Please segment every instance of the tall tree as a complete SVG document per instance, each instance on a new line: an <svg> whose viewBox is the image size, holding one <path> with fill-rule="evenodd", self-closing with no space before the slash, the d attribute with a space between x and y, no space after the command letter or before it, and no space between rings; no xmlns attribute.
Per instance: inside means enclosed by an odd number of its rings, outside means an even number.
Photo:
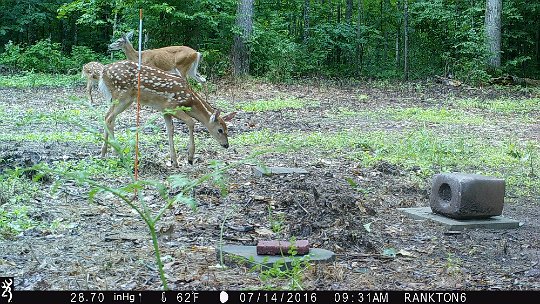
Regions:
<svg viewBox="0 0 540 304"><path fill-rule="evenodd" d="M310 22L309 24L310 16L310 0L304 0L304 12L303 10L304 18L304 25L303 36L303 40L305 44L308 42L309 36L309 30Z"/></svg>
<svg viewBox="0 0 540 304"><path fill-rule="evenodd" d="M404 0L404 45L403 49L404 65L404 79L407 81L409 77L409 62L408 53L409 49L408 42L408 33L409 29L408 18L408 0Z"/></svg>
<svg viewBox="0 0 540 304"><path fill-rule="evenodd" d="M248 45L250 39L253 31L253 0L239 0L237 9L236 20L236 26L238 30L234 37L233 50L233 72L235 76L244 76L249 74L250 56L250 51Z"/></svg>
<svg viewBox="0 0 540 304"><path fill-rule="evenodd" d="M502 0L486 0L485 21L485 28L488 47L490 54L488 58L488 67L492 69L500 68L501 64L501 20L502 4Z"/></svg>
<svg viewBox="0 0 540 304"><path fill-rule="evenodd" d="M358 6L357 23L356 36L357 34L356 40L357 38L357 54L356 59L357 67L356 71L357 75L360 75L363 65L363 56L364 50L363 46L364 44L362 40L363 39L362 34L362 28L364 20L363 19L364 10L363 5L363 0L358 0Z"/></svg>
<svg viewBox="0 0 540 304"><path fill-rule="evenodd" d="M346 20L347 24L351 24L352 22L353 3L353 0L346 0L346 11L345 16L346 14Z"/></svg>

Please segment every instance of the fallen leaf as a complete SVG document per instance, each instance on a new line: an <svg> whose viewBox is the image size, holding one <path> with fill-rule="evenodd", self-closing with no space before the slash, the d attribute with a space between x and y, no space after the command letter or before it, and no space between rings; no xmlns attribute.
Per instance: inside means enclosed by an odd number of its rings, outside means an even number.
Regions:
<svg viewBox="0 0 540 304"><path fill-rule="evenodd" d="M405 256L408 257L416 257L416 255L415 255L411 252L407 251L403 249L401 249L396 253L399 255Z"/></svg>
<svg viewBox="0 0 540 304"><path fill-rule="evenodd" d="M384 249L382 254L384 257L395 258L396 256L396 250L393 248L388 248Z"/></svg>
<svg viewBox="0 0 540 304"><path fill-rule="evenodd" d="M258 234L264 236L269 236L274 235L274 232L267 228L262 227L260 228L256 228L255 231Z"/></svg>
<svg viewBox="0 0 540 304"><path fill-rule="evenodd" d="M363 225L364 229L368 232L371 232L371 224L373 223L369 222L371 223L367 223Z"/></svg>

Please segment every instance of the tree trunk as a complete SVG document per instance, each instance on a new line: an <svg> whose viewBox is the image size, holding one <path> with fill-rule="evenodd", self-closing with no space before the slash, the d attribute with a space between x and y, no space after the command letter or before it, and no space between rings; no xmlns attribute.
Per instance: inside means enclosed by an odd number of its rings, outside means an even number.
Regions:
<svg viewBox="0 0 540 304"><path fill-rule="evenodd" d="M399 26L396 32L395 45L395 65L397 69L399 67L400 59L400 48L399 41L400 33L400 29Z"/></svg>
<svg viewBox="0 0 540 304"><path fill-rule="evenodd" d="M381 21L382 23L381 28L384 34L384 41L383 58L385 65L388 60L389 38L387 25L389 23L387 19L388 13L390 11L391 5L389 0L385 0L384 5L381 2L381 16L382 20Z"/></svg>
<svg viewBox="0 0 540 304"><path fill-rule="evenodd" d="M353 4L353 0L346 0L346 14L345 12L346 20L347 24L352 24L352 18Z"/></svg>
<svg viewBox="0 0 540 304"><path fill-rule="evenodd" d="M309 31L310 11L310 0L305 0L304 3L304 19L303 38L304 44L308 44L307 43L309 39Z"/></svg>
<svg viewBox="0 0 540 304"><path fill-rule="evenodd" d="M401 28L401 24L402 22L400 17L396 26L395 48L395 65L396 69L399 69L400 63L400 44ZM396 10L398 13L401 6L401 1L399 0L396 3Z"/></svg>
<svg viewBox="0 0 540 304"><path fill-rule="evenodd" d="M357 63L357 75L359 76L361 73L362 68L363 64L363 45L361 42L362 34L361 30L363 23L363 1L365 0L358 0L358 6L357 27L357 57L356 55Z"/></svg>
<svg viewBox="0 0 540 304"><path fill-rule="evenodd" d="M409 77L408 55L408 29L409 31L408 24L408 0L404 0L404 45L403 49L404 65L404 80L407 81Z"/></svg>
<svg viewBox="0 0 540 304"><path fill-rule="evenodd" d="M240 33L234 35L233 54L233 76L244 76L249 74L250 56L250 51L248 45L248 43L251 37L253 29L253 0L239 0L237 9L236 22L236 26L240 29Z"/></svg>
<svg viewBox="0 0 540 304"><path fill-rule="evenodd" d="M540 68L540 21L537 20L536 23L536 66L539 70Z"/></svg>
<svg viewBox="0 0 540 304"><path fill-rule="evenodd" d="M488 50L490 54L488 58L488 67L491 69L495 69L500 68L501 64L501 22L502 0L486 0L485 22L486 38L487 38Z"/></svg>

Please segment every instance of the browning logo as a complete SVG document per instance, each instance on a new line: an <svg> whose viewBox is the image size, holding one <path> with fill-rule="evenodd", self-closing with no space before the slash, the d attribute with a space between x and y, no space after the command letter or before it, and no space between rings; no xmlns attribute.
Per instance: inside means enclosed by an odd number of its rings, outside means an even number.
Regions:
<svg viewBox="0 0 540 304"><path fill-rule="evenodd" d="M12 301L12 290L13 278L0 278L0 287L2 291L0 299L7 298L7 303L11 303ZM1 299L0 303L4 303L3 299L2 301Z"/></svg>

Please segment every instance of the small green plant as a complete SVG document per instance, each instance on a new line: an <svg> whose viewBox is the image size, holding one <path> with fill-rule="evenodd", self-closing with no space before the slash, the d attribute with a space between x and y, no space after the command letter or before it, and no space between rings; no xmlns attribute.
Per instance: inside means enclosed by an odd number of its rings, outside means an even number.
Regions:
<svg viewBox="0 0 540 304"><path fill-rule="evenodd" d="M361 94L357 95L358 102L359 101L367 101L369 98L369 96L365 94Z"/></svg>
<svg viewBox="0 0 540 304"><path fill-rule="evenodd" d="M364 195L367 195L369 192L370 191L361 187L360 186L354 179L350 177L346 177L345 179L346 181L351 187L352 188L357 191Z"/></svg>
<svg viewBox="0 0 540 304"><path fill-rule="evenodd" d="M218 246L220 255L220 265L223 267L225 267L223 252L222 247L223 249L223 236L225 225L225 224L230 216L231 215L236 211L235 208L231 208L225 215L220 226L220 235L219 242Z"/></svg>
<svg viewBox="0 0 540 304"><path fill-rule="evenodd" d="M449 275L456 276L461 274L462 273L461 266L462 261L459 257L455 257L453 254L449 253L448 252L445 265L446 271Z"/></svg>
<svg viewBox="0 0 540 304"><path fill-rule="evenodd" d="M268 218L272 232L277 233L281 233L283 230L285 220L285 216L282 212L274 214L270 206L268 206Z"/></svg>
<svg viewBox="0 0 540 304"><path fill-rule="evenodd" d="M31 210L30 203L39 193L38 187L36 183L24 175L24 169L16 168L0 174L0 236L8 238L13 236L28 229L38 226L40 224L31 218L28 214Z"/></svg>
<svg viewBox="0 0 540 304"><path fill-rule="evenodd" d="M526 114L537 110L540 105L540 98L520 99L500 99L486 100L475 98L470 98L464 99L451 100L451 104L454 104L461 108L466 109L475 108L479 109L488 110L495 113L506 114Z"/></svg>
<svg viewBox="0 0 540 304"><path fill-rule="evenodd" d="M267 260L262 263L255 263L253 259L250 259L250 263L254 265L250 270L259 272L259 278L264 285L262 289L269 290L277 290L281 289L286 290L304 290L304 276L306 271L311 267L309 255L301 256L296 255L298 254L296 246L291 246L288 252L287 258L289 261L287 262L284 255L270 267L266 265ZM291 238L290 243L295 244L295 238Z"/></svg>

